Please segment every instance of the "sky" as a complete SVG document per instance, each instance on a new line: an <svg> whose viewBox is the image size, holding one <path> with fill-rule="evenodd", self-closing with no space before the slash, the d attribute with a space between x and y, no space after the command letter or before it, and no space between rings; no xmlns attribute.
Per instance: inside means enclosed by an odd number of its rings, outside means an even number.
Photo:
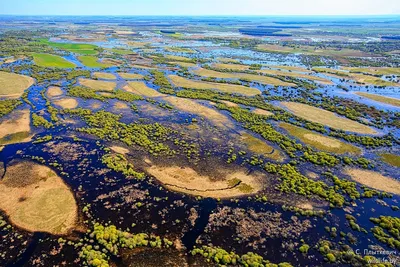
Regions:
<svg viewBox="0 0 400 267"><path fill-rule="evenodd" d="M196 16L205 15L319 15L396 15L400 14L400 0L10 0L0 0L0 14L3 15L192 15Z"/></svg>

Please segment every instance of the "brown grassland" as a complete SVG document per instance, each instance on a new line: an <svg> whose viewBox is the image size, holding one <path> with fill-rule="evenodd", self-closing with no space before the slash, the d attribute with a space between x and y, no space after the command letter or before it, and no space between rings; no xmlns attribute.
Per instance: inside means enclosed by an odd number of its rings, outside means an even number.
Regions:
<svg viewBox="0 0 400 267"><path fill-rule="evenodd" d="M372 128L355 121L342 117L337 116L335 113L319 108L300 103L294 102L281 102L281 104L294 114L302 118L307 120L325 125L332 128L346 131L364 134L377 134L377 132Z"/></svg>
<svg viewBox="0 0 400 267"><path fill-rule="evenodd" d="M87 87L97 90L110 91L114 90L116 86L116 82L106 81L101 81L83 78L80 78L79 81L80 84Z"/></svg>
<svg viewBox="0 0 400 267"><path fill-rule="evenodd" d="M54 234L66 234L75 226L77 219L77 205L73 195L67 186L57 174L49 168L32 162L20 162L7 167L6 173L0 184L0 209L4 210L9 217L12 223L19 227L32 232L39 231Z"/></svg>
<svg viewBox="0 0 400 267"><path fill-rule="evenodd" d="M356 94L369 99L383 103L391 105L400 107L400 99L388 97L383 96L379 95L362 92L356 92Z"/></svg>
<svg viewBox="0 0 400 267"><path fill-rule="evenodd" d="M13 73L11 73L0 71L0 97L20 97L27 88L34 84L34 79L30 77Z"/></svg>

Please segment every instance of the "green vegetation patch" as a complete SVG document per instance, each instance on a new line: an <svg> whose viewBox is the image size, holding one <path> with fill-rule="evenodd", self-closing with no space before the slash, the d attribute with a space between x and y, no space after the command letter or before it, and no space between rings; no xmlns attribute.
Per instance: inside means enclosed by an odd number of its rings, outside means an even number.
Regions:
<svg viewBox="0 0 400 267"><path fill-rule="evenodd" d="M78 54L85 55L94 55L98 53L97 48L99 48L95 45L90 44L70 43L64 43L52 42L43 39L39 41L52 47Z"/></svg>
<svg viewBox="0 0 400 267"><path fill-rule="evenodd" d="M39 66L43 67L60 68L75 68L76 66L75 64L59 56L55 55L48 54L42 53L33 53L32 55L34 59L34 63Z"/></svg>
<svg viewBox="0 0 400 267"><path fill-rule="evenodd" d="M78 58L81 63L87 67L94 68L106 68L112 66L114 66L113 65L109 63L105 63L99 62L99 58L95 56L92 56L87 55L83 56L79 56Z"/></svg>

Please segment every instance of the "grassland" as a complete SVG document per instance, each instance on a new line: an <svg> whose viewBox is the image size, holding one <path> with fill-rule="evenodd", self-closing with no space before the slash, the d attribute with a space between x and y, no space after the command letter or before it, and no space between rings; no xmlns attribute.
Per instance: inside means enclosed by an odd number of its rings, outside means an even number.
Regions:
<svg viewBox="0 0 400 267"><path fill-rule="evenodd" d="M257 71L263 74L273 75L280 76L286 76L296 78L307 79L312 81L317 82L324 84L333 84L332 81L331 81L327 79L315 76L309 75L303 73L295 72L291 72L279 70L265 69Z"/></svg>
<svg viewBox="0 0 400 267"><path fill-rule="evenodd" d="M47 96L50 97L55 97L59 96L63 94L63 92L60 87L56 86L50 86L47 90Z"/></svg>
<svg viewBox="0 0 400 267"><path fill-rule="evenodd" d="M286 123L280 123L279 126L286 130L289 134L297 138L302 142L315 148L322 151L340 154L350 153L355 154L361 154L361 149L350 144L341 141L334 138L325 136L311 131L303 128L299 127Z"/></svg>
<svg viewBox="0 0 400 267"><path fill-rule="evenodd" d="M377 190L395 194L400 195L400 182L390 177L385 176L377 172L372 171L353 168L348 168L345 170L345 174L349 175L352 179L361 184Z"/></svg>
<svg viewBox="0 0 400 267"><path fill-rule="evenodd" d="M30 133L31 128L30 127L30 110L17 110L10 113L10 118L0 123L0 145L15 143L26 142L30 141L32 136Z"/></svg>
<svg viewBox="0 0 400 267"><path fill-rule="evenodd" d="M388 97L383 96L379 95L362 92L356 92L356 94L367 98L372 100L387 104L400 107L400 99Z"/></svg>
<svg viewBox="0 0 400 267"><path fill-rule="evenodd" d="M108 81L103 81L88 79L84 78L80 78L79 81L80 84L84 86L88 87L95 90L104 91L110 91L114 90L116 86L116 82Z"/></svg>
<svg viewBox="0 0 400 267"><path fill-rule="evenodd" d="M242 71L249 70L250 66L248 65L237 64L219 63L213 63L211 66L214 68L221 69L225 69L237 71Z"/></svg>
<svg viewBox="0 0 400 267"><path fill-rule="evenodd" d="M332 49L330 48L326 49L316 48L313 46L300 45L294 46L287 46L268 44L261 44L257 46L258 50L265 52L289 53L301 54L312 55L318 55L338 57L363 57L372 56L369 54L358 50L348 49Z"/></svg>
<svg viewBox="0 0 400 267"><path fill-rule="evenodd" d="M168 62L168 64L175 65L177 65L181 67L188 68L197 66L197 64L188 62L182 62L174 61L170 61L172 62Z"/></svg>
<svg viewBox="0 0 400 267"><path fill-rule="evenodd" d="M132 73L125 73L119 72L118 74L121 78L129 80L127 79L143 79L144 77L144 75Z"/></svg>
<svg viewBox="0 0 400 267"><path fill-rule="evenodd" d="M164 49L169 52L187 53L191 54L196 53L196 51L190 48L178 47L165 47Z"/></svg>
<svg viewBox="0 0 400 267"><path fill-rule="evenodd" d="M164 55L164 59L165 58L169 60L174 61L189 62L189 63L194 61L192 60L194 59L187 57L182 56L170 55Z"/></svg>
<svg viewBox="0 0 400 267"><path fill-rule="evenodd" d="M112 66L112 64L110 64L99 62L99 58L94 56L79 56L78 58L81 63L87 67L94 68L104 68Z"/></svg>
<svg viewBox="0 0 400 267"><path fill-rule="evenodd" d="M124 86L123 89L129 92L146 97L160 97L165 95L158 92L158 91L154 89L147 86L144 82L140 81L130 81L132 82L128 82L128 86Z"/></svg>
<svg viewBox="0 0 400 267"><path fill-rule="evenodd" d="M241 140L247 147L251 152L255 153L274 160L280 162L284 160L285 158L284 154L278 149L276 149L273 147L269 145L264 141L249 134L245 132L241 132Z"/></svg>
<svg viewBox="0 0 400 267"><path fill-rule="evenodd" d="M34 79L28 76L11 73L0 71L0 97L20 97L27 88L34 84Z"/></svg>
<svg viewBox="0 0 400 267"><path fill-rule="evenodd" d="M51 42L47 40L42 39L41 42L53 47L63 50L78 54L85 55L94 55L98 53L96 49L98 49L96 45L89 44L73 43L63 43Z"/></svg>
<svg viewBox="0 0 400 267"><path fill-rule="evenodd" d="M343 69L347 70L351 73L362 73L372 75L378 75L382 76L387 75L400 75L400 68L390 67L370 67L366 68L350 67L343 67Z"/></svg>
<svg viewBox="0 0 400 267"><path fill-rule="evenodd" d="M111 73L101 72L94 72L93 75L93 77L100 79L113 80L117 79L115 75Z"/></svg>
<svg viewBox="0 0 400 267"><path fill-rule="evenodd" d="M260 174L254 174L248 175L245 170L235 171L225 171L219 175L219 180L204 174L202 174L189 167L173 166L153 166L145 170L157 179L169 189L175 191L187 194L206 197L217 198L223 198L236 197L255 193L263 188L260 183Z"/></svg>
<svg viewBox="0 0 400 267"><path fill-rule="evenodd" d="M60 106L65 109L72 109L77 107L78 105L78 103L76 99L72 98L64 98L54 101L54 104L58 106Z"/></svg>
<svg viewBox="0 0 400 267"><path fill-rule="evenodd" d="M261 93L258 89L255 88L238 85L225 84L199 81L187 79L179 76L173 75L168 75L169 78L176 87L188 88L197 89L214 89L222 92L242 94L242 95L251 96L257 95Z"/></svg>
<svg viewBox="0 0 400 267"><path fill-rule="evenodd" d="M39 66L43 67L56 68L75 68L76 66L75 64L59 56L43 53L33 53L32 55L34 59L34 63Z"/></svg>
<svg viewBox="0 0 400 267"><path fill-rule="evenodd" d="M73 195L67 186L63 182L61 178L57 176L55 172L48 167L29 162L21 162L7 167L7 171L4 177L0 183L0 209L4 210L9 217L12 223L19 227L32 232L39 231L54 234L65 234L71 230L75 225L77 217L77 206Z"/></svg>
<svg viewBox="0 0 400 267"><path fill-rule="evenodd" d="M307 120L325 125L332 128L346 131L364 134L378 134L375 130L368 126L364 125L360 123L346 118L337 116L335 113L322 109L311 106L305 104L293 102L281 102L281 104L294 114L302 118Z"/></svg>
<svg viewBox="0 0 400 267"><path fill-rule="evenodd" d="M242 73L219 72L218 71L210 70L202 68L200 68L193 71L196 74L200 76L207 77L219 78L228 79L240 79L257 82L277 86L295 86L295 84L285 82L276 78L271 77L252 74Z"/></svg>
<svg viewBox="0 0 400 267"><path fill-rule="evenodd" d="M383 153L379 154L382 160L383 161L391 165L396 167L400 167L400 156L395 154L387 153Z"/></svg>

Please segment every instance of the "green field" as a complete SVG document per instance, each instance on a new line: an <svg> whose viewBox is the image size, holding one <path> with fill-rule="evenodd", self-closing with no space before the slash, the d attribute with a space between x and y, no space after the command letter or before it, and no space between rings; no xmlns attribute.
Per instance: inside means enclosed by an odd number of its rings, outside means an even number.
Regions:
<svg viewBox="0 0 400 267"><path fill-rule="evenodd" d="M75 68L76 66L75 64L59 56L55 55L48 54L42 53L33 53L32 55L34 59L34 63L39 66L44 67L65 68Z"/></svg>
<svg viewBox="0 0 400 267"><path fill-rule="evenodd" d="M110 67L111 65L112 64L107 64L99 62L97 61L99 60L98 57L92 56L79 56L78 58L82 63L84 65L91 68L99 68Z"/></svg>
<svg viewBox="0 0 400 267"><path fill-rule="evenodd" d="M51 42L47 40L41 38L40 42L59 49L68 51L70 52L79 54L84 55L94 55L98 53L97 49L96 51L97 46L96 45L88 44L68 43L63 43Z"/></svg>

